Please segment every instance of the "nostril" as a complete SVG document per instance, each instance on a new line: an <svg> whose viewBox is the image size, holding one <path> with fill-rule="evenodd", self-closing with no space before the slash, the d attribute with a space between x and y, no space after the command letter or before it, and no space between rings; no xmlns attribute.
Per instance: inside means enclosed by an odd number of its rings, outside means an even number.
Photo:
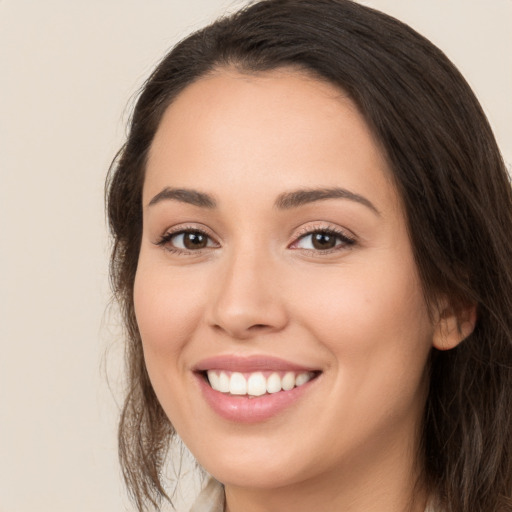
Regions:
<svg viewBox="0 0 512 512"><path fill-rule="evenodd" d="M265 324L254 324L247 329L248 332L255 334L260 333L264 333L270 331L272 331L272 326Z"/></svg>

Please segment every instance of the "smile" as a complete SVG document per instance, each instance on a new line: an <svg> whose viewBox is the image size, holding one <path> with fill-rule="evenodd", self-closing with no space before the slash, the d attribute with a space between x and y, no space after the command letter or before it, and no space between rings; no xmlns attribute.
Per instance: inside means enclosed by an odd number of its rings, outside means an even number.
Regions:
<svg viewBox="0 0 512 512"><path fill-rule="evenodd" d="M245 395L252 397L258 397L267 394L272 394L284 391L289 391L296 387L299 387L305 384L315 377L314 372L264 372L261 371L250 373L210 370L206 372L210 386L216 391L227 394L240 396Z"/></svg>
<svg viewBox="0 0 512 512"><path fill-rule="evenodd" d="M215 356L203 361L194 367L193 371L204 399L211 409L219 416L228 421L242 423L254 423L268 420L300 402L301 398L309 392L322 374L320 370L296 364L277 358L266 356L241 357L235 355Z"/></svg>

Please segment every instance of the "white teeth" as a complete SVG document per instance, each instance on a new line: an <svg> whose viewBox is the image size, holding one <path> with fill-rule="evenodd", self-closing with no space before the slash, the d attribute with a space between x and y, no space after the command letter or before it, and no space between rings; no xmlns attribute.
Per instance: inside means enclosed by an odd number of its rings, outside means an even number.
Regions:
<svg viewBox="0 0 512 512"><path fill-rule="evenodd" d="M230 380L227 374L223 372L221 372L219 378L219 383L218 388L215 388L212 383L212 388L224 393L228 393L230 389ZM208 372L208 376L209 374L211 372Z"/></svg>
<svg viewBox="0 0 512 512"><path fill-rule="evenodd" d="M230 394L237 395L243 395L247 394L247 382L242 373L234 372L231 376L229 384L229 390Z"/></svg>
<svg viewBox="0 0 512 512"><path fill-rule="evenodd" d="M281 386L281 380L278 374L277 373L273 373L268 377L266 386L268 394L269 393L275 393L281 391L282 387Z"/></svg>
<svg viewBox="0 0 512 512"><path fill-rule="evenodd" d="M295 384L296 386L300 386L304 384L309 381L312 377L313 376L309 373L302 373L298 375L295 380Z"/></svg>
<svg viewBox="0 0 512 512"><path fill-rule="evenodd" d="M287 372L282 379L282 389L286 391L293 389L295 386L295 374L292 372Z"/></svg>
<svg viewBox="0 0 512 512"><path fill-rule="evenodd" d="M216 372L210 371L208 373L208 379L212 388L216 390L220 390L220 377ZM224 373L222 375L226 376Z"/></svg>
<svg viewBox="0 0 512 512"><path fill-rule="evenodd" d="M250 376L247 382L247 390L249 395L256 396L260 396L266 393L266 380L263 374L258 372L250 375Z"/></svg>
<svg viewBox="0 0 512 512"><path fill-rule="evenodd" d="M234 372L230 374L223 371L208 370L207 374L210 385L214 390L235 395L241 395L260 396L266 393L276 393L282 391L288 391L296 387L301 386L306 383L314 377L314 372L303 372L298 374L294 372L286 372L282 378L277 372L271 373L267 379L262 372L256 372L245 375L239 372Z"/></svg>

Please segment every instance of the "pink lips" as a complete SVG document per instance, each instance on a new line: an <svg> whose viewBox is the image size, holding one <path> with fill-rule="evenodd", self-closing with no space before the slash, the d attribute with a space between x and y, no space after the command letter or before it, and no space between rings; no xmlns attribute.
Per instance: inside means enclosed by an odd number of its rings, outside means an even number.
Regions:
<svg viewBox="0 0 512 512"><path fill-rule="evenodd" d="M243 357L231 355L225 355L205 359L199 362L194 368L198 384L205 399L214 412L226 420L243 423L253 423L267 420L280 413L297 402L310 388L317 381L316 377L307 383L288 391L282 391L272 394L266 394L258 397L240 396L235 396L212 389L204 375L207 370L220 370L243 373L260 371L265 372L278 372L293 371L298 372L319 371L313 368L295 364L278 358L267 356L255 356Z"/></svg>
<svg viewBox="0 0 512 512"><path fill-rule="evenodd" d="M308 371L315 371L315 369L299 365L277 358L269 356L252 356L244 357L232 355L225 355L221 356L217 356L205 359L201 361L194 367L194 371L221 370L245 372L266 371L295 371L299 372Z"/></svg>

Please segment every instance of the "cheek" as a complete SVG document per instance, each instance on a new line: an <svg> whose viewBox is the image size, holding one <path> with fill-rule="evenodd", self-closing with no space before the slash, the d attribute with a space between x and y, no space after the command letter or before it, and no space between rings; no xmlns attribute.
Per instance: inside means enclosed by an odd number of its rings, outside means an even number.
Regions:
<svg viewBox="0 0 512 512"><path fill-rule="evenodd" d="M409 369L411 374L421 373L431 347L433 331L422 294L420 282L412 262L408 265L398 266L394 273L392 265L367 265L362 273L356 267L337 272L335 268L328 280L320 278L310 280L301 302L295 301L301 313L296 314L306 320L310 331L333 353L336 364L345 369L356 379L358 373L368 379L367 373L377 376L381 368L396 369L402 374Z"/></svg>
<svg viewBox="0 0 512 512"><path fill-rule="evenodd" d="M424 402L427 383L425 369L431 348L432 330L419 283L414 271L398 275L370 271L363 273L345 272L338 282L332 276L328 293L322 285L321 280L312 280L308 287L307 301L302 302L304 307L300 316L308 319L307 329L333 355L330 359L332 366L329 403L342 405L332 409L327 429L331 429L333 425L343 424L347 432L353 432L353 440L360 439L363 445L366 439L364 433L392 428L398 430L420 415Z"/></svg>
<svg viewBox="0 0 512 512"><path fill-rule="evenodd" d="M138 266L134 287L134 302L136 318L142 342L145 363L151 383L160 403L174 427L178 430L184 417L194 416L184 388L190 378L186 361L187 345L201 318L200 294L196 287L179 273L170 273L156 265L152 265L143 260Z"/></svg>
<svg viewBox="0 0 512 512"><path fill-rule="evenodd" d="M134 287L134 301L136 318L143 344L144 352L148 369L159 363L167 365L171 359L177 362L184 346L201 318L200 291L178 274L165 273L141 262L137 271Z"/></svg>

